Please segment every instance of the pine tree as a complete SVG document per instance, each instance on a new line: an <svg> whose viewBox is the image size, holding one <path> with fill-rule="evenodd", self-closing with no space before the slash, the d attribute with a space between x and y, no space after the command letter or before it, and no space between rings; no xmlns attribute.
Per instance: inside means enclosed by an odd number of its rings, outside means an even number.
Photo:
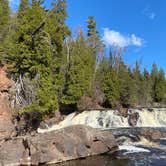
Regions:
<svg viewBox="0 0 166 166"><path fill-rule="evenodd" d="M166 84L165 83L165 75L163 70L161 68L158 73L158 74L155 90L155 101L160 102L164 99L165 95Z"/></svg>
<svg viewBox="0 0 166 166"><path fill-rule="evenodd" d="M158 69L156 64L153 64L151 74L151 94L153 101L156 101L156 88L158 73Z"/></svg>
<svg viewBox="0 0 166 166"><path fill-rule="evenodd" d="M143 96L142 92L143 94L144 92L142 90L142 76L140 70L140 66L138 61L136 61L135 66L133 73L133 77L135 86L136 95L135 96L137 105L141 104L143 101L142 102Z"/></svg>
<svg viewBox="0 0 166 166"><path fill-rule="evenodd" d="M66 4L66 0L59 0L53 3L52 4L52 9L48 14L46 21L45 30L49 35L50 39L50 44L52 48L52 53L53 57L54 65L53 69L55 74L55 83L59 98L61 98L64 85L65 81L65 71L66 63L65 46L64 42L66 38L70 36L70 31L68 27L65 22L66 21L67 13L66 9L67 5Z"/></svg>
<svg viewBox="0 0 166 166"><path fill-rule="evenodd" d="M27 0L21 0L20 2L18 14L19 15L26 10L29 6L29 1Z"/></svg>
<svg viewBox="0 0 166 166"><path fill-rule="evenodd" d="M141 88L142 88L141 91L141 100L140 104L142 101L142 105L144 104L145 106L149 105L152 101L151 92L151 84L150 75L148 71L147 72L146 68L144 68L142 79L142 81L141 85L142 83Z"/></svg>
<svg viewBox="0 0 166 166"><path fill-rule="evenodd" d="M100 38L99 33L97 30L96 25L96 21L95 23L94 18L93 16L89 16L88 20L87 21L88 34L87 32L88 39L88 42L89 44L92 48L94 52L94 57L96 61L95 68L95 72L97 68L99 63L102 58L103 51L104 49L104 45Z"/></svg>
<svg viewBox="0 0 166 166"><path fill-rule="evenodd" d="M116 105L118 100L119 100L119 86L118 77L115 71L113 70L109 71L108 70L105 74L104 72L104 78L103 82L102 89L105 95L106 99L105 104L107 106L112 106L110 107L118 106Z"/></svg>
<svg viewBox="0 0 166 166"><path fill-rule="evenodd" d="M89 16L88 20L87 21L87 26L88 30L87 35L88 39L87 41L89 45L92 49L93 50L94 64L93 69L94 67L93 77L91 85L91 98L92 96L95 100L97 98L96 94L97 90L98 92L97 87L98 86L96 80L96 73L99 66L99 64L102 58L103 54L104 47L103 43L100 38L99 34L96 28L96 21L95 23L94 18L93 16Z"/></svg>
<svg viewBox="0 0 166 166"><path fill-rule="evenodd" d="M91 89L91 84L93 72L93 67L94 63L93 58L93 53L91 47L89 47L83 34L83 32L80 32L77 37L73 44L74 46L70 53L70 64L68 72L68 78L66 83L63 97L61 102L63 103L61 104L76 104L79 99L83 96L87 94L88 94L90 87Z"/></svg>
<svg viewBox="0 0 166 166"><path fill-rule="evenodd" d="M122 59L120 59L119 66L118 76L119 80L119 86L120 100L120 104L125 107L127 107L134 106L136 102L136 93L137 95L134 83L134 81L132 73L129 69L124 63Z"/></svg>
<svg viewBox="0 0 166 166"><path fill-rule="evenodd" d="M112 64L112 58L113 58L111 53L110 52L110 56L109 60L105 58L104 57L99 66L99 67L97 75L98 79L100 82L100 87L103 92L105 96L105 100L104 105L108 107L115 107L119 99L119 82L117 73L113 65Z"/></svg>
<svg viewBox="0 0 166 166"><path fill-rule="evenodd" d="M9 24L10 11L9 4L8 0L0 0L0 43L2 43L6 34L7 30L7 28Z"/></svg>
<svg viewBox="0 0 166 166"><path fill-rule="evenodd" d="M54 82L53 66L54 62L52 61L53 57L52 52L52 48L50 44L50 35L45 31L44 26L46 24L41 24L46 18L45 11L40 2L38 1L33 1L32 6L25 8L22 12L22 8L18 10L17 25L17 30L14 35L15 37L11 42L10 48L10 52L7 58L9 66L10 72L16 80L21 77L21 78L28 77L35 86L36 88L35 90L37 94L36 99L32 101L32 103L27 107L23 110L30 111L40 111L44 114L49 113L55 111L58 107L57 95L56 94ZM24 6L20 4L20 7Z"/></svg>
<svg viewBox="0 0 166 166"><path fill-rule="evenodd" d="M4 47L4 43L5 41L9 30L8 25L9 27L10 11L9 4L8 0L0 0L0 64L1 62L1 61L5 53Z"/></svg>

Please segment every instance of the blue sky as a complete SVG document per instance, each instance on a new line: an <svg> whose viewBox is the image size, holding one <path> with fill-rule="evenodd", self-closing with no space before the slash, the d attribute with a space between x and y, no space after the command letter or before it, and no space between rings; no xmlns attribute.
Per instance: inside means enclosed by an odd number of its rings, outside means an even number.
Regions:
<svg viewBox="0 0 166 166"><path fill-rule="evenodd" d="M155 63L166 71L166 14L166 0L68 0L68 13L67 24L75 33L78 27L83 27L86 31L86 21L89 15L93 15L97 23L97 28L108 47L111 45L116 45L126 48L124 54L124 59L130 66L134 66L134 62L137 60L141 60L141 66L142 68L146 67L150 70L152 64ZM19 0L10 0L14 9L18 4ZM49 6L51 0L45 0L45 5Z"/></svg>

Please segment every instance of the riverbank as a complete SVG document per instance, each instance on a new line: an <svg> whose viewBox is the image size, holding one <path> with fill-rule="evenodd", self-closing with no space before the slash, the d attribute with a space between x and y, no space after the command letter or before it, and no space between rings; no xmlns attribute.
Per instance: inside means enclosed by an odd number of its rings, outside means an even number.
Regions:
<svg viewBox="0 0 166 166"><path fill-rule="evenodd" d="M91 128L91 127L80 125L75 125L58 130L41 134L37 134L32 136L26 135L22 137L14 137L8 140L4 140L0 142L0 163L5 166L18 165L29 165L50 164L57 163L75 159L85 158L91 156L109 153L111 155L117 151L118 151L118 145L114 137L110 131L103 131Z"/></svg>

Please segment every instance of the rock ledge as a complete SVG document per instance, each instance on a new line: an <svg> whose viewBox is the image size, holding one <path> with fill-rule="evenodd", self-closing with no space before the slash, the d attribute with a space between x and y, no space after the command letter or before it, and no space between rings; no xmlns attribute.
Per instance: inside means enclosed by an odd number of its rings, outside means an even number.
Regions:
<svg viewBox="0 0 166 166"><path fill-rule="evenodd" d="M33 165L46 164L57 163L70 160L96 155L107 153L111 154L118 150L118 146L114 137L110 131L103 131L91 128L86 126L80 125L75 125L59 130L36 135L32 137L20 137L10 140L4 142L0 144L0 164L7 166L8 165Z"/></svg>

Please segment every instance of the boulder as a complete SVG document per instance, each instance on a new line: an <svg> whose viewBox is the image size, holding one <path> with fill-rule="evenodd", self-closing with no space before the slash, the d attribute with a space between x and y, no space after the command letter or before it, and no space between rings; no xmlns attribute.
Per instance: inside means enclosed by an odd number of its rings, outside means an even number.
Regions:
<svg viewBox="0 0 166 166"><path fill-rule="evenodd" d="M5 156L0 158L1 163L5 165L15 164L18 165L25 165L32 164L30 165L46 164L57 163L70 160L96 155L107 153L112 154L118 150L118 146L114 137L110 131L103 131L89 127L81 125L75 125L59 130L48 132L42 134L38 134L32 137L17 138L13 140L11 140L4 142L0 145L0 156Z"/></svg>
<svg viewBox="0 0 166 166"><path fill-rule="evenodd" d="M166 133L162 132L158 130L152 129L143 129L145 130L141 131L140 135L151 141L153 140L157 140L161 138L166 138Z"/></svg>
<svg viewBox="0 0 166 166"><path fill-rule="evenodd" d="M129 125L133 127L136 126L139 118L139 113L138 112L134 112L128 115L128 121Z"/></svg>
<svg viewBox="0 0 166 166"><path fill-rule="evenodd" d="M25 150L24 146L22 142L22 139L15 139L6 141L0 143L0 165L4 166L11 165L20 165L20 160L25 152Z"/></svg>

